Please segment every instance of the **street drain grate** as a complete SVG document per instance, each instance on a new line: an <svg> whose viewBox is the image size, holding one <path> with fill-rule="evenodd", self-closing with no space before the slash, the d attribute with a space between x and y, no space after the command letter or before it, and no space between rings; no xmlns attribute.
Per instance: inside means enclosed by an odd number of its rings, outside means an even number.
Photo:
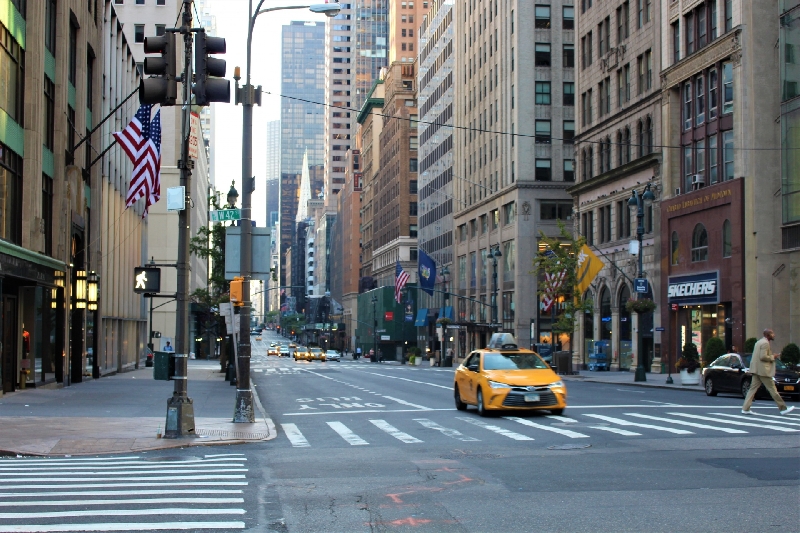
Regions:
<svg viewBox="0 0 800 533"><path fill-rule="evenodd" d="M572 450L583 449L591 447L591 444L566 444L562 445L555 445L547 447L550 450Z"/></svg>
<svg viewBox="0 0 800 533"><path fill-rule="evenodd" d="M439 455L439 458L444 459L493 459L502 458L503 456L498 454L486 453L451 453L447 454Z"/></svg>
<svg viewBox="0 0 800 533"><path fill-rule="evenodd" d="M205 429L199 429L195 431L198 436L213 437L220 437L233 438L247 440L265 439L269 437L269 434L265 433L230 432L225 430Z"/></svg>

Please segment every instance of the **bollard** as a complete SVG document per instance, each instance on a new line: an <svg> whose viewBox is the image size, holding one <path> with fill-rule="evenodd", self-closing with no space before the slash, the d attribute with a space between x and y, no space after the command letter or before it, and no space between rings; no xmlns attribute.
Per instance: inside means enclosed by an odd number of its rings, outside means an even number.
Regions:
<svg viewBox="0 0 800 533"><path fill-rule="evenodd" d="M27 378L29 371L30 370L25 369L21 369L20 372L19 389L22 390L26 390Z"/></svg>

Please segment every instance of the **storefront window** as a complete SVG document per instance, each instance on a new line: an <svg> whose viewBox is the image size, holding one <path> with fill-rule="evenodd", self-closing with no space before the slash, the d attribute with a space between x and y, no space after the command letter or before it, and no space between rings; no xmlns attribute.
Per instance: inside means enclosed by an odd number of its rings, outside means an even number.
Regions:
<svg viewBox="0 0 800 533"><path fill-rule="evenodd" d="M506 241L503 246L503 281L513 281L515 273L515 241Z"/></svg>
<svg viewBox="0 0 800 533"><path fill-rule="evenodd" d="M588 354L591 354L594 341L594 315L593 304L594 296L592 291L587 291L584 297L584 301L590 304L590 308L584 311L583 320L583 330L585 351L584 354L584 364L587 360Z"/></svg>
<svg viewBox="0 0 800 533"><path fill-rule="evenodd" d="M612 336L611 296L610 292L605 286L601 291L600 304L601 327L600 336L601 340L611 340Z"/></svg>
<svg viewBox="0 0 800 533"><path fill-rule="evenodd" d="M487 250L483 248L480 252L480 287L486 287L487 283Z"/></svg>
<svg viewBox="0 0 800 533"><path fill-rule="evenodd" d="M692 258L692 262L706 261L708 257L708 236L705 227L701 224L697 224L694 230L692 240L692 248L691 252Z"/></svg>
<svg viewBox="0 0 800 533"><path fill-rule="evenodd" d="M627 285L623 285L619 295L618 303L619 309L619 364L620 370L626 370L630 368L632 363L632 321L631 314L625 307L626 302L631 298L631 293Z"/></svg>
<svg viewBox="0 0 800 533"><path fill-rule="evenodd" d="M4 239L15 244L21 244L22 230L22 158L1 143L0 145L0 239Z"/></svg>

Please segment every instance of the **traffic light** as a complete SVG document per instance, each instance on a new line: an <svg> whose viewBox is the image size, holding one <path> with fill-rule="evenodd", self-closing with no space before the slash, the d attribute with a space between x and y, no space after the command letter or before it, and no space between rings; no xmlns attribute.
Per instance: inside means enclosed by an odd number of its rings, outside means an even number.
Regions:
<svg viewBox="0 0 800 533"><path fill-rule="evenodd" d="M144 54L161 54L161 57L146 57L144 61L144 74L156 76L147 78L141 77L139 89L139 99L141 104L159 104L163 106L176 106L177 97L176 56L176 41L174 33L168 32L161 36L146 37L144 43Z"/></svg>
<svg viewBox="0 0 800 533"><path fill-rule="evenodd" d="M195 37L195 83L192 90L195 96L195 104L199 106L205 106L212 102L230 102L230 82L224 78L226 71L226 60L208 56L211 54L226 54L226 43L224 38L218 37L207 37L205 31L198 31Z"/></svg>
<svg viewBox="0 0 800 533"><path fill-rule="evenodd" d="M244 306L243 289L243 282L244 278L236 276L230 283L230 301L232 305L237 306Z"/></svg>

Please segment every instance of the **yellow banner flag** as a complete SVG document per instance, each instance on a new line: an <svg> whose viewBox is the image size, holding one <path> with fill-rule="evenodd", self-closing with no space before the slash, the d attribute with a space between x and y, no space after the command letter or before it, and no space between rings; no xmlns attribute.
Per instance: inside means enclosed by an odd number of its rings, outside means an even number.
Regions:
<svg viewBox="0 0 800 533"><path fill-rule="evenodd" d="M581 295L586 292L597 275L604 268L604 263L589 249L588 245L583 245L579 253L576 276L576 286L579 292L576 296Z"/></svg>

